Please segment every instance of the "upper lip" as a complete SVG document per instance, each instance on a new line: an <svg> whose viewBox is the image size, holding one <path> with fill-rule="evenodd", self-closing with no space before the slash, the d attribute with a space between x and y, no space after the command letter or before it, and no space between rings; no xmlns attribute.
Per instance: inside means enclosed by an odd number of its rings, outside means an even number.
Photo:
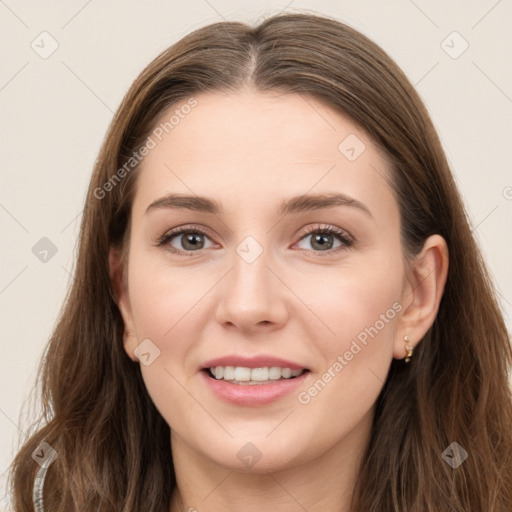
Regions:
<svg viewBox="0 0 512 512"><path fill-rule="evenodd" d="M277 367L284 368L288 368L295 370L307 369L305 366L294 362L268 355L248 356L231 355L217 358L206 361L203 365L201 369L210 368L220 366L225 367L227 366L253 368Z"/></svg>

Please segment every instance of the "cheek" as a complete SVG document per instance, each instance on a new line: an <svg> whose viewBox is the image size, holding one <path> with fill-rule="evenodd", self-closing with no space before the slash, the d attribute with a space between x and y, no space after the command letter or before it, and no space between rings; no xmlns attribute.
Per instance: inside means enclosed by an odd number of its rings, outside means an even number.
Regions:
<svg viewBox="0 0 512 512"><path fill-rule="evenodd" d="M392 264L389 258L379 260L377 255L366 262L360 262L332 272L327 278L320 281L311 276L309 285L303 281L303 295L307 289L312 290L307 295L307 304L310 308L323 323L323 332L328 335L321 336L330 340L325 347L325 353L330 353L347 347L351 340L359 338L363 343L370 330L376 338L375 329L385 337L391 334L402 306L399 302L401 296L403 275L401 265Z"/></svg>
<svg viewBox="0 0 512 512"><path fill-rule="evenodd" d="M129 275L130 301L139 337L154 337L159 340L163 340L173 336L182 319L190 320L190 316L197 313L196 309L202 296L206 294L211 285L209 277L204 272L191 270L192 267L174 268L169 264L162 263L160 258L134 258Z"/></svg>

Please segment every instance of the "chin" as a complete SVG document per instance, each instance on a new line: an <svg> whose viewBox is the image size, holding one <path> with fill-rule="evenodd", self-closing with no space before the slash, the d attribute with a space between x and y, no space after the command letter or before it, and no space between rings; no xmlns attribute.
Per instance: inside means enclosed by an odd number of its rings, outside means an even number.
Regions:
<svg viewBox="0 0 512 512"><path fill-rule="evenodd" d="M275 442L263 439L260 440L230 443L230 448L221 454L219 449L215 453L205 454L215 463L227 469L240 473L260 474L278 472L301 464L306 461L301 460L304 456L304 452L298 443L293 443L293 451L287 448L285 443L276 438Z"/></svg>

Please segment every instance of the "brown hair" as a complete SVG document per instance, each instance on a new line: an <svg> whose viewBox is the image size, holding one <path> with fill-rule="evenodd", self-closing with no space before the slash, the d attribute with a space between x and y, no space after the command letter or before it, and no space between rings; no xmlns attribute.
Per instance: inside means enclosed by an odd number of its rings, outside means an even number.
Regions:
<svg viewBox="0 0 512 512"><path fill-rule="evenodd" d="M427 237L437 232L447 240L451 265L436 321L416 349L410 365L394 360L378 401L370 440L353 497L354 512L433 512L443 511L510 512L512 508L512 399L506 370L512 367L512 348L490 279L470 229L463 206L440 143L424 105L405 75L383 50L360 33L334 19L308 14L287 14L270 17L254 28L238 22L216 23L194 31L159 55L135 80L114 117L97 160L85 202L74 280L40 367L45 425L32 432L13 461L11 480L16 512L33 511L32 492L37 468L31 454L43 440L55 449L59 456L49 467L43 494L47 511L168 511L175 479L170 447L170 430L148 396L138 365L129 359L123 349L123 322L115 300L109 270L109 248L126 246L137 169L130 170L98 200L98 192L142 145L160 115L173 104L205 91L238 91L247 87L259 92L276 91L308 95L346 115L363 128L393 163L393 186L400 209L404 255L416 255ZM469 453L467 460L455 470L442 459L442 452L455 440Z"/></svg>

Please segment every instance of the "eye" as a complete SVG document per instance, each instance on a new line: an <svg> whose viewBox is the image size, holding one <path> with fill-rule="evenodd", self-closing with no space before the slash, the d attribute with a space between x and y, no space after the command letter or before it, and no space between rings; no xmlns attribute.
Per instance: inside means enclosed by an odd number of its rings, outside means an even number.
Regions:
<svg viewBox="0 0 512 512"><path fill-rule="evenodd" d="M328 226L323 225L319 226L314 226L306 230L306 235L301 238L301 241L306 240L309 236L310 240L310 244L314 252L324 252L331 253L351 247L354 241L351 235L350 235L345 231L334 226ZM339 243L336 247L335 245L336 239L338 239ZM310 250L307 246L305 250Z"/></svg>
<svg viewBox="0 0 512 512"><path fill-rule="evenodd" d="M165 233L162 237L157 240L157 246L165 248L173 253L181 255L189 255L211 246L205 246L205 239L211 241L206 231L199 226L185 226L172 229ZM313 226L307 229L305 234L301 238L300 243L310 237L310 242L313 252L333 253L351 247L354 242L353 237L345 231L334 226L319 225L321 226ZM312 250L306 247L299 247L303 249ZM338 245L335 245L336 239L338 240Z"/></svg>
<svg viewBox="0 0 512 512"><path fill-rule="evenodd" d="M176 254L185 254L198 251L205 248L205 238L209 239L209 238L205 230L197 226L186 226L184 227L176 228L166 233L158 240L157 245L160 246L166 246L167 249Z"/></svg>

